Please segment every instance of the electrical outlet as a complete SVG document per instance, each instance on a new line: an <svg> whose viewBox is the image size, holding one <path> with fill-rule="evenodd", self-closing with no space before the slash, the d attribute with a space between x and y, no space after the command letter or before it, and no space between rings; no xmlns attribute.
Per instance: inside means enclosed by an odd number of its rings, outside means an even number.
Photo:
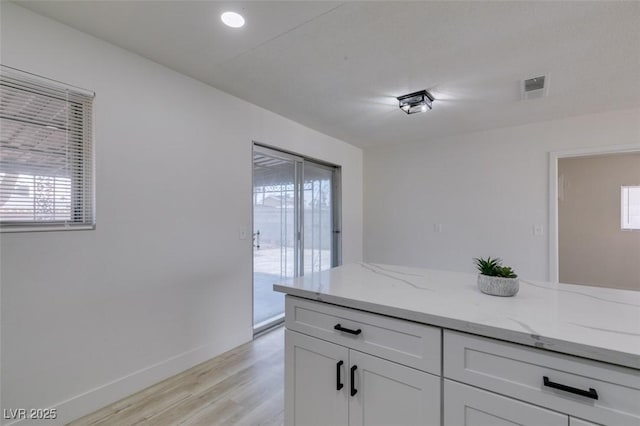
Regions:
<svg viewBox="0 0 640 426"><path fill-rule="evenodd" d="M433 229L433 231L437 233L441 233L443 228L442 224L434 224Z"/></svg>

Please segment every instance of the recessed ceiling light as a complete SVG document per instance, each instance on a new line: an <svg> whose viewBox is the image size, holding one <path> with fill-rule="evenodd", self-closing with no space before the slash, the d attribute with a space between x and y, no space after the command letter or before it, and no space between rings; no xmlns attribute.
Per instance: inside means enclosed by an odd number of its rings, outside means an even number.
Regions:
<svg viewBox="0 0 640 426"><path fill-rule="evenodd" d="M221 18L222 22L226 25L233 28L240 28L245 24L245 20L243 16L235 12L228 11L221 14Z"/></svg>

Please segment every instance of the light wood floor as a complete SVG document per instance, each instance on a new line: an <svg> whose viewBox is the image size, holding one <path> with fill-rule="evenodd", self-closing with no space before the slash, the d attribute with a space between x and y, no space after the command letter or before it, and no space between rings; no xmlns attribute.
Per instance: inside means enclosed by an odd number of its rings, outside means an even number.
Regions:
<svg viewBox="0 0 640 426"><path fill-rule="evenodd" d="M284 357L284 328L280 327L248 343L139 392L69 424L73 426L103 425L217 425L224 424L253 425L283 425Z"/></svg>

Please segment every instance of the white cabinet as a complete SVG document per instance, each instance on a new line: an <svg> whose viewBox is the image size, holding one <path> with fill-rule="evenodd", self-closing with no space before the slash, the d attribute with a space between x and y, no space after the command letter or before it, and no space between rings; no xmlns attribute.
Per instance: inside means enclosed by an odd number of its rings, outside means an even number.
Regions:
<svg viewBox="0 0 640 426"><path fill-rule="evenodd" d="M349 425L365 426L376 425L382 426L397 425L415 425L436 426L440 424L440 378L436 376L350 349L349 356L350 368L355 368L353 377L355 381L350 383L357 392L350 400L349 409Z"/></svg>
<svg viewBox="0 0 640 426"><path fill-rule="evenodd" d="M440 377L338 345L286 329L285 336L285 424L289 426L326 425L389 426L438 426L440 422Z"/></svg>
<svg viewBox="0 0 640 426"><path fill-rule="evenodd" d="M287 330L292 330L386 359L437 375L441 375L441 329L431 326L323 303L287 296L285 322Z"/></svg>
<svg viewBox="0 0 640 426"><path fill-rule="evenodd" d="M529 404L445 379L444 384L444 426L540 426L566 426L568 422L568 416Z"/></svg>
<svg viewBox="0 0 640 426"><path fill-rule="evenodd" d="M348 424L348 388L347 377L349 352L347 348L287 330L285 334L285 419L287 425L306 426L316 425L321 426L332 425L339 426Z"/></svg>
<svg viewBox="0 0 640 426"><path fill-rule="evenodd" d="M430 326L322 303L286 296L285 367L285 424L289 426L315 425L400 426L439 426L441 419L441 329Z"/></svg>
<svg viewBox="0 0 640 426"><path fill-rule="evenodd" d="M444 377L481 388L513 398L601 424L621 426L640 426L640 371L519 345L448 330L444 333Z"/></svg>
<svg viewBox="0 0 640 426"><path fill-rule="evenodd" d="M286 296L285 423L289 426L317 425L324 426L356 425L360 426L381 425L440 426L443 420L445 426L561 426L640 426L640 371L498 340L440 328L321 302Z"/></svg>

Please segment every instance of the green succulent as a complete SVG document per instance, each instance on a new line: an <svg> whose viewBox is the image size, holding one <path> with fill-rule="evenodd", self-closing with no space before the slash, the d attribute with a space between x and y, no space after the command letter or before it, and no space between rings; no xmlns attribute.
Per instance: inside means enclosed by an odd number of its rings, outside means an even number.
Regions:
<svg viewBox="0 0 640 426"><path fill-rule="evenodd" d="M505 267L507 266L498 268L498 275L496 276L507 278L517 278L517 276L511 267Z"/></svg>
<svg viewBox="0 0 640 426"><path fill-rule="evenodd" d="M481 258L475 258L473 259L475 263L477 268L481 274L491 276L497 276L496 273L497 269L500 267L502 260L499 258L491 259L493 258L489 257L485 259Z"/></svg>
<svg viewBox="0 0 640 426"><path fill-rule="evenodd" d="M511 267L506 266L502 266L502 260L499 258L495 258L487 257L486 259L480 258L473 258L474 262L478 270L482 275L509 278L517 278L517 276Z"/></svg>

